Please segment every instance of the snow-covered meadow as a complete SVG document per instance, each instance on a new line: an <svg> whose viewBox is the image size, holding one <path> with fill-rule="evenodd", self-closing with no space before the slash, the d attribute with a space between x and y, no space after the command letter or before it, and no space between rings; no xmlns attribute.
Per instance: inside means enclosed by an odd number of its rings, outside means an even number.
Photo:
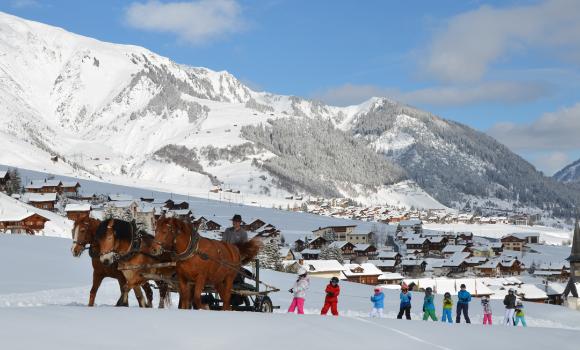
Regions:
<svg viewBox="0 0 580 350"><path fill-rule="evenodd" d="M342 290L339 303L340 317L320 317L318 313L323 301L326 280L313 278L306 302L306 316L290 315L284 313L292 298L287 291L296 276L264 270L261 278L283 291L271 295L275 305L280 305L282 309L273 314L203 311L140 309L136 307L133 298L130 309L112 307L118 296L118 285L110 280L103 284L97 296L97 308L85 308L91 281L89 259L85 256L79 259L73 258L69 251L71 240L61 238L3 235L0 240L0 344L9 349L27 349L38 347L49 349L65 348L100 349L107 346L147 349L163 347L178 349L195 347L205 349L266 349L275 346L279 349L294 349L298 347L312 349L336 349L404 346L431 349L487 349L491 348L534 349L545 347L564 349L575 349L580 335L580 313L558 306L525 303L528 329L501 326L485 327L481 325L482 313L477 299L471 303L472 325L395 320L398 309L398 296L396 291L386 290L385 319L373 319L369 317L371 286L341 282ZM416 293L413 299L412 319L419 319L423 295ZM502 302L493 300L492 304L494 312L494 322L501 323ZM441 301L438 295L435 301L439 312Z"/></svg>

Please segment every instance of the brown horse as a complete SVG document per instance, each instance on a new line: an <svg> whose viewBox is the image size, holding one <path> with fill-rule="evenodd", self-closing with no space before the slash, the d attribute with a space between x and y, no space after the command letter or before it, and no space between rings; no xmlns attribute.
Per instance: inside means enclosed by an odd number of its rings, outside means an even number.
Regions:
<svg viewBox="0 0 580 350"><path fill-rule="evenodd" d="M100 247L100 260L104 265L117 264L126 279L126 283L123 287L125 302L129 291L140 286L148 285L148 279L142 276L145 274L151 274L164 275L170 277L176 272L174 267L151 268L143 267L136 269L135 266L141 266L171 261L171 256L167 254L158 257L152 256L150 252L153 241L153 236L138 231L134 223L127 222L113 219L110 219L102 224L97 234L97 240ZM160 297L159 308L163 308L170 305L170 294L168 284L162 281L155 281L159 288ZM143 306L149 307L152 305L148 304Z"/></svg>
<svg viewBox="0 0 580 350"><path fill-rule="evenodd" d="M72 255L75 257L80 257L83 251L88 249L93 268L93 279L90 293L88 306L94 306L95 298L98 290L104 278L109 277L117 280L121 291L121 295L116 304L118 306L128 306L123 288L126 284L126 280L124 276L118 269L116 264L108 266L101 263L99 258L100 250L95 236L101 221L86 216L81 218L75 222L72 232L73 240L73 244L71 248ZM152 303L152 291L150 286L144 287L149 303ZM138 300L143 299L143 293L139 287L133 290Z"/></svg>
<svg viewBox="0 0 580 350"><path fill-rule="evenodd" d="M165 252L171 252L176 263L176 269L179 285L179 309L191 309L191 290L190 283L194 283L193 294L193 302L196 309L204 308L201 299L201 294L206 285L212 285L218 293L223 303L223 310L230 310L230 304L233 282L240 269L241 265L251 261L257 254L261 245L259 240L255 239L239 245L234 245L201 237L191 223L182 221L176 218L167 218L163 216L157 221L155 239L151 251L155 255L160 255Z"/></svg>

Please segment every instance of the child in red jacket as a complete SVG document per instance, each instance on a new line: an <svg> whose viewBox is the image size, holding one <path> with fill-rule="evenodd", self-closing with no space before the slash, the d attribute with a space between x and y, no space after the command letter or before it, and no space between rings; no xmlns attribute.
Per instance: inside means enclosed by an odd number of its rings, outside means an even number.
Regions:
<svg viewBox="0 0 580 350"><path fill-rule="evenodd" d="M337 277L333 277L325 290L326 294L325 301L324 305L321 311L321 315L326 315L330 308L332 315L338 316L338 310L337 306L338 302L338 297L340 293L340 288L338 284L339 281Z"/></svg>

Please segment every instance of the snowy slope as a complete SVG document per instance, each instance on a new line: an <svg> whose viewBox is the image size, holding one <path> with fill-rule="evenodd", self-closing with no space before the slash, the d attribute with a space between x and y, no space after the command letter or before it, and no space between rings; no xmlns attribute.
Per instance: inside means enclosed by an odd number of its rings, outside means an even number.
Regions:
<svg viewBox="0 0 580 350"><path fill-rule="evenodd" d="M45 228L38 233L38 235L56 237L71 237L73 222L66 218L49 211L42 210L26 204L18 200L12 198L3 193L0 192L0 217L9 218L7 217L17 218L25 216L33 213L37 213L48 219L45 225Z"/></svg>
<svg viewBox="0 0 580 350"><path fill-rule="evenodd" d="M189 349L193 346L205 349L265 349L275 344L278 349L294 349L301 347L323 349L352 348L376 348L380 343L395 347L418 347L428 349L486 349L493 348L534 349L540 346L574 350L577 345L570 341L580 336L580 313L556 306L525 303L529 329L500 327L483 328L480 324L482 315L476 299L470 308L473 325L455 325L418 321L401 321L394 319L398 306L397 292L386 290L385 319L368 319L370 286L343 282L339 306L342 316L337 318L317 316L323 299L326 280L313 278L306 300L307 315L263 314L228 312L166 310L110 307L118 296L118 288L113 281L104 282L97 296L98 307L90 309L85 307L90 283L90 263L87 258L75 259L69 254L70 240L44 237L0 236L0 275L4 276L0 294L0 338L3 345L16 349L40 347L48 349L65 348L101 349L105 346L150 349L168 346L175 349ZM264 271L263 278L268 282L284 290L290 287L294 279L294 275ZM285 309L290 303L290 294L283 291L272 295L274 303ZM413 318L418 320L422 296L417 292L413 299ZM495 323L501 322L502 307L499 301L492 301ZM7 262L16 259L27 263L10 266ZM104 336L94 337L95 328ZM437 295L436 304L439 312L440 299Z"/></svg>
<svg viewBox="0 0 580 350"><path fill-rule="evenodd" d="M562 214L569 212L573 195L542 177L535 169L495 141L469 128L383 98L373 98L359 105L341 108L302 98L253 91L227 72L181 65L141 47L102 42L0 12L0 140L0 162L10 165L83 177L97 177L108 181L204 196L216 184L241 192L245 202L282 205L281 199L291 196L320 196L320 183L331 193L352 198L368 204L397 203L402 206L428 209L462 205L466 196L474 196L483 203L489 198L501 197L509 208L516 200L539 207L550 204ZM302 126L327 123L329 127L304 139L282 130L277 148L249 138L252 128L273 126L272 121L289 120ZM336 148L309 150L319 156L327 151L349 149L349 154L330 155L322 162L307 156L307 146L319 139L340 141ZM59 155L59 162L52 164L50 155ZM264 139L274 139L270 132Z"/></svg>
<svg viewBox="0 0 580 350"><path fill-rule="evenodd" d="M527 226L504 224L426 224L423 226L426 229L450 232L472 232L473 235L498 239L509 234L516 233L529 233L531 232L540 234L540 241L544 241L548 244L561 245L563 241L566 241L570 239L572 234L572 230L568 231L544 226Z"/></svg>
<svg viewBox="0 0 580 350"><path fill-rule="evenodd" d="M561 182L576 182L580 181L580 159L566 166L562 169L553 175L554 179Z"/></svg>

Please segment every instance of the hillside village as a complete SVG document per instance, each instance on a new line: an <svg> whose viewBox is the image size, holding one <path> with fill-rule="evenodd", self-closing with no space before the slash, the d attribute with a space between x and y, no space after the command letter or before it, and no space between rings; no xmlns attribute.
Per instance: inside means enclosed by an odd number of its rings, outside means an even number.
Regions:
<svg viewBox="0 0 580 350"><path fill-rule="evenodd" d="M370 220L387 225L393 229L387 232L384 227L362 232L354 225L313 227L311 233L293 241L286 241L282 229L270 224L265 216L241 224L251 237L258 237L265 243L259 259L264 267L293 273L302 266L307 267L310 276L324 278L336 277L353 282L371 285L381 285L386 288L397 288L403 282L413 282L421 288L432 287L439 293L456 292L461 282L471 286L475 295L488 295L498 298L503 297L508 287L516 287L523 300L560 304L562 292L570 273L569 263L564 260L549 262L524 261L524 254L542 253L539 234L533 232L508 234L500 239L479 238L471 232L447 232L424 229L423 224L432 220L464 220L470 222L476 220L480 223L509 222L514 219L509 217L477 218L463 214L454 216L441 211L419 212L394 211L379 207L356 210L346 207L341 212L307 211L316 214L350 217L362 220ZM113 217L135 221L140 228L154 234L156 220L163 214L174 216L194 223L205 236L218 239L231 222L209 217L197 217L187 201L179 202L168 199L134 197L124 194L85 194L79 182L63 181L56 178L34 180L15 186L20 180L16 171L0 171L0 190L29 208L16 215L0 210L0 233L39 234L51 218L46 213L57 214L72 221L88 215L98 218Z"/></svg>

